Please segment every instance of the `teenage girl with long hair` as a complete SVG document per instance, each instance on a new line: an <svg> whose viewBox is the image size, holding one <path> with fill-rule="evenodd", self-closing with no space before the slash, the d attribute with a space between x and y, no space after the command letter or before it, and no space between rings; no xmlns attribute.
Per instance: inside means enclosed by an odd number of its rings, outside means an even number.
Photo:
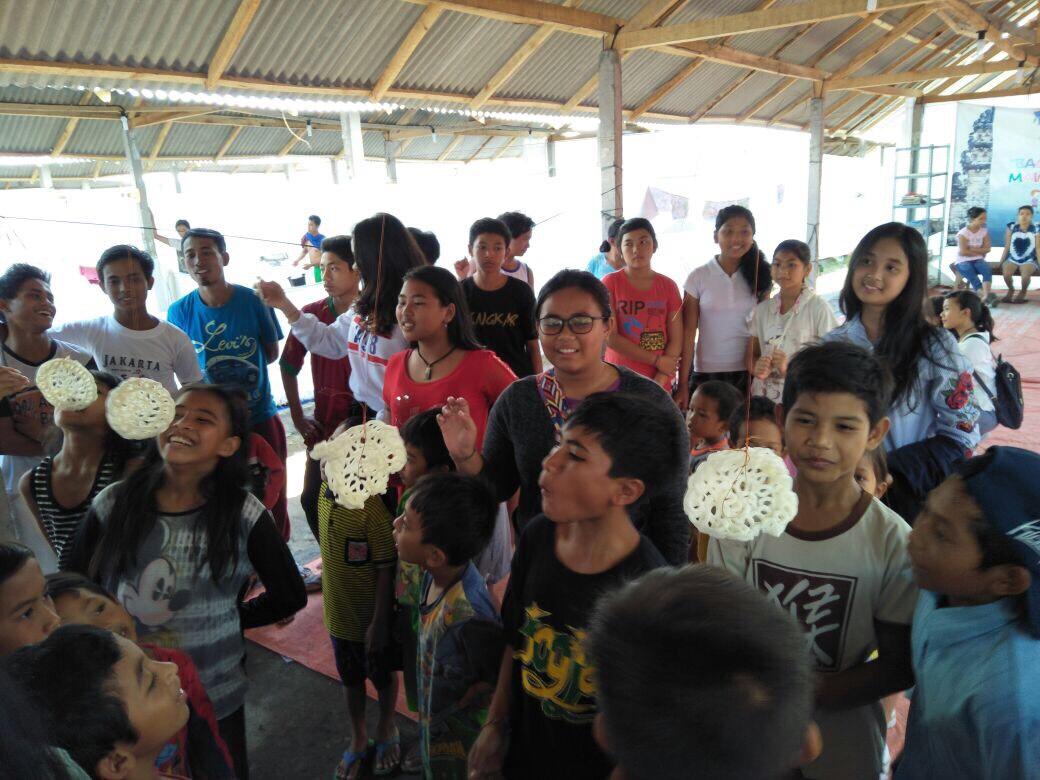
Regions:
<svg viewBox="0 0 1040 780"><path fill-rule="evenodd" d="M246 689L243 630L281 621L306 605L306 595L300 573L270 514L249 491L246 446L249 434L247 406L242 392L225 386L199 384L182 387L176 398L176 416L168 429L157 437L135 477L116 483L99 494L81 526L69 559L70 569L84 573L115 594L133 618L142 641L188 651L211 698L221 734L227 744L239 778L248 778L244 705ZM254 573L266 589L262 595L242 600Z"/></svg>
<svg viewBox="0 0 1040 780"><path fill-rule="evenodd" d="M984 436L998 425L993 400L996 394L995 367L990 345L997 340L994 334L994 320L988 307L974 291L957 291L946 296L941 317L943 326L956 336L959 348L972 364L974 384L974 399L980 410L978 425L980 436Z"/></svg>
<svg viewBox="0 0 1040 780"><path fill-rule="evenodd" d="M87 512L94 497L109 485L123 478L140 465L140 459L132 456L131 444L113 431L106 420L105 404L109 391L117 387L121 380L109 372L92 370L98 389L98 398L86 408L78 411L57 410L54 419L62 435L60 449L56 455L46 457L34 468L21 477L19 485L20 492L37 522L44 537L53 550L61 570L67 563L67 554L80 522Z"/></svg>
<svg viewBox="0 0 1040 780"><path fill-rule="evenodd" d="M885 443L893 484L886 497L888 505L912 523L927 493L946 477L978 444L978 409L972 397L972 368L949 333L926 322L922 305L927 287L928 251L921 233L904 224L894 222L881 225L868 232L854 249L839 303L847 322L825 336L825 340L847 340L873 351L888 364L896 384L889 413L891 427Z"/></svg>
<svg viewBox="0 0 1040 780"><path fill-rule="evenodd" d="M750 210L737 204L720 209L716 217L714 237L720 251L712 260L691 272L684 285L683 312L683 345L679 370L679 384L676 399L682 409L687 407L691 393L703 382L713 380L725 381L737 387L742 393L746 391L748 378L747 365L751 334L747 324L754 307L768 296L772 283L770 267L755 240L755 220Z"/></svg>
<svg viewBox="0 0 1040 780"><path fill-rule="evenodd" d="M256 289L264 303L280 310L287 318L293 335L311 352L330 359L349 358L351 366L350 389L356 401L364 405L371 416L386 417L382 392L386 366L391 356L407 348L407 342L396 320L396 307L404 276L410 269L426 266L426 260L411 234L399 219L389 214L379 213L356 224L351 238L355 264L361 275L361 292L352 306L331 324L322 323L312 314L302 313L290 300L277 282L258 282Z"/></svg>

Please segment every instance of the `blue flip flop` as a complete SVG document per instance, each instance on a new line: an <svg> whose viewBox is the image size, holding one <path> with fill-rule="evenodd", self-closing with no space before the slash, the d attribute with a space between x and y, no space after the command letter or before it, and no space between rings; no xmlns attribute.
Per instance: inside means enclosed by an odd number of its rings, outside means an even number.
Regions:
<svg viewBox="0 0 1040 780"><path fill-rule="evenodd" d="M342 755L342 762L344 766L343 778L349 776L352 768L355 763L364 761L368 753L369 748L367 746L365 750L359 751L353 751L349 749L345 750ZM339 767L334 771L333 780L340 780Z"/></svg>
<svg viewBox="0 0 1040 780"><path fill-rule="evenodd" d="M400 732L395 732L394 736L385 741L375 743L375 756L373 772L373 776L388 776L394 774L400 770L401 758L400 753L396 765L380 770L379 765L387 751L394 746L400 747Z"/></svg>

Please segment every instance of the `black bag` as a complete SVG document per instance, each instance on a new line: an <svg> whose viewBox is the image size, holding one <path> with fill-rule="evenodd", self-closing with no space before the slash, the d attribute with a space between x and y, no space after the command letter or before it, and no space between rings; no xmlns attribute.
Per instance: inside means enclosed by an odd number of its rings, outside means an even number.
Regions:
<svg viewBox="0 0 1040 780"><path fill-rule="evenodd" d="M996 417L999 424L1010 429L1017 429L1021 426L1024 416L1024 401L1021 384L1021 377L1018 371L1009 363L1003 360L1002 356L997 356L995 370L995 393L982 381L977 372L973 372L974 379L993 403Z"/></svg>

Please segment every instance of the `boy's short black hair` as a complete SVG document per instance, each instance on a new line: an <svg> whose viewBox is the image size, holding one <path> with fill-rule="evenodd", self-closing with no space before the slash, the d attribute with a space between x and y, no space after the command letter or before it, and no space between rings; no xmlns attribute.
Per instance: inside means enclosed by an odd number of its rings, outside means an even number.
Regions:
<svg viewBox="0 0 1040 780"><path fill-rule="evenodd" d="M753 396L750 400L750 406L743 404L739 405L731 414L729 418L728 436L731 447L738 448L744 446L746 435L742 435L742 425L746 422L751 422L761 420L766 420L779 426L776 422L776 404L769 398L762 396Z"/></svg>
<svg viewBox="0 0 1040 780"><path fill-rule="evenodd" d="M409 495L408 504L422 519L422 538L424 543L433 545L445 553L449 565L458 566L480 554L491 540L498 509L498 504L488 487L480 478L450 472L425 475L417 482Z"/></svg>
<svg viewBox="0 0 1040 780"><path fill-rule="evenodd" d="M400 429L401 436L405 444L417 448L422 454L430 470L443 467L447 467L451 471L455 471L455 465L444 442L437 417L440 412L440 408L433 408L412 416Z"/></svg>
<svg viewBox="0 0 1040 780"><path fill-rule="evenodd" d="M17 297L23 284L29 280L35 279L49 285L51 278L49 273L39 268L26 263L17 263L10 266L0 277L0 300L11 300Z"/></svg>
<svg viewBox="0 0 1040 780"><path fill-rule="evenodd" d="M352 247L352 238L348 235L338 235L325 238L321 244L321 251L334 254L347 264L353 269L356 263Z"/></svg>
<svg viewBox="0 0 1040 780"><path fill-rule="evenodd" d="M55 599L64 594L82 590L118 603L114 595L99 584L82 574L69 571L60 571L46 576L46 592L51 599Z"/></svg>
<svg viewBox="0 0 1040 780"><path fill-rule="evenodd" d="M489 234L501 236L508 246L513 236L506 224L500 220L491 218L482 218L472 224L469 233L469 241L468 246L471 248L479 236L483 234Z"/></svg>
<svg viewBox="0 0 1040 780"><path fill-rule="evenodd" d="M426 259L428 264L435 265L440 256L440 246L439 241L434 233L429 231L424 231L415 227L409 227L408 230L412 235Z"/></svg>
<svg viewBox="0 0 1040 780"><path fill-rule="evenodd" d="M697 386L694 393L699 392L705 396L716 401L718 418L722 421L726 421L728 426L735 409L741 405L743 399L739 390L731 384L718 380L710 380Z"/></svg>
<svg viewBox="0 0 1040 780"><path fill-rule="evenodd" d="M979 569L984 570L1003 565L1025 566L1009 537L982 515L971 518L970 526L982 553ZM993 447L981 455L964 460L957 467L955 474L963 480L969 479L990 467L997 453Z"/></svg>
<svg viewBox="0 0 1040 780"><path fill-rule="evenodd" d="M803 634L793 618L767 601L756 589L726 571L707 565L656 569L604 597L596 607L586 644L597 671L597 697L609 746L629 780L704 780L779 777L791 769L801 750L813 707L813 676Z"/></svg>
<svg viewBox="0 0 1040 780"><path fill-rule="evenodd" d="M154 267L154 261L147 253L131 245L122 244L113 246L105 250L100 257L95 268L100 285L104 288L104 268L108 263L125 259L133 259L137 262L146 278L153 279Z"/></svg>
<svg viewBox="0 0 1040 780"><path fill-rule="evenodd" d="M1034 210L1032 206L1027 204L1019 207L1017 211L1026 210L1028 210L1030 214L1034 214Z"/></svg>
<svg viewBox="0 0 1040 780"><path fill-rule="evenodd" d="M8 579L19 572L29 559L35 559L35 555L29 547L16 542L0 542L0 586Z"/></svg>
<svg viewBox="0 0 1040 780"><path fill-rule="evenodd" d="M188 221L184 219L178 219L175 223L175 228L183 225L186 229L190 230L191 227Z"/></svg>
<svg viewBox="0 0 1040 780"><path fill-rule="evenodd" d="M132 725L124 702L112 692L115 666L123 656L115 635L106 630L86 625L61 626L41 643L19 649L4 662L8 670L30 695L42 714L49 740L53 746L65 749L76 763L92 775L98 763L120 743L135 744L139 735Z"/></svg>
<svg viewBox="0 0 1040 780"><path fill-rule="evenodd" d="M598 392L587 397L568 418L564 428L580 427L594 435L612 462L609 476L613 478L634 478L643 481L644 491L640 504L655 496L664 485L662 475L669 474L685 428L677 411L672 415L660 404L651 401L645 396L624 392Z"/></svg>
<svg viewBox="0 0 1040 780"><path fill-rule="evenodd" d="M308 216L308 221L316 223L315 225L320 227L321 223L321 218L318 216L313 214Z"/></svg>
<svg viewBox="0 0 1040 780"><path fill-rule="evenodd" d="M194 237L208 239L212 240L220 253L226 252L226 242L224 236L218 231L206 228L191 228L184 236L182 240L182 247L187 240Z"/></svg>
<svg viewBox="0 0 1040 780"><path fill-rule="evenodd" d="M789 362L782 395L782 405L785 418L801 394L810 393L848 393L863 401L871 427L875 425L887 414L892 395L893 383L890 371L879 359L865 349L845 341L834 341L803 347Z"/></svg>
<svg viewBox="0 0 1040 780"><path fill-rule="evenodd" d="M532 230L535 225L534 220L522 212L514 211L509 211L501 214L497 217L508 229L512 237L517 237L527 232Z"/></svg>

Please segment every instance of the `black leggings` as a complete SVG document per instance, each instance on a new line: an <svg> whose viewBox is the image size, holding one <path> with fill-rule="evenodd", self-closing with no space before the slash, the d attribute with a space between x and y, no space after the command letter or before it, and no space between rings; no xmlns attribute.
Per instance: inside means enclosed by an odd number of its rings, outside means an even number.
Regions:
<svg viewBox="0 0 1040 780"><path fill-rule="evenodd" d="M245 705L230 715L217 721L218 729L227 746L233 762L236 776L240 780L248 780L249 774L248 757L246 740L245 717Z"/></svg>

